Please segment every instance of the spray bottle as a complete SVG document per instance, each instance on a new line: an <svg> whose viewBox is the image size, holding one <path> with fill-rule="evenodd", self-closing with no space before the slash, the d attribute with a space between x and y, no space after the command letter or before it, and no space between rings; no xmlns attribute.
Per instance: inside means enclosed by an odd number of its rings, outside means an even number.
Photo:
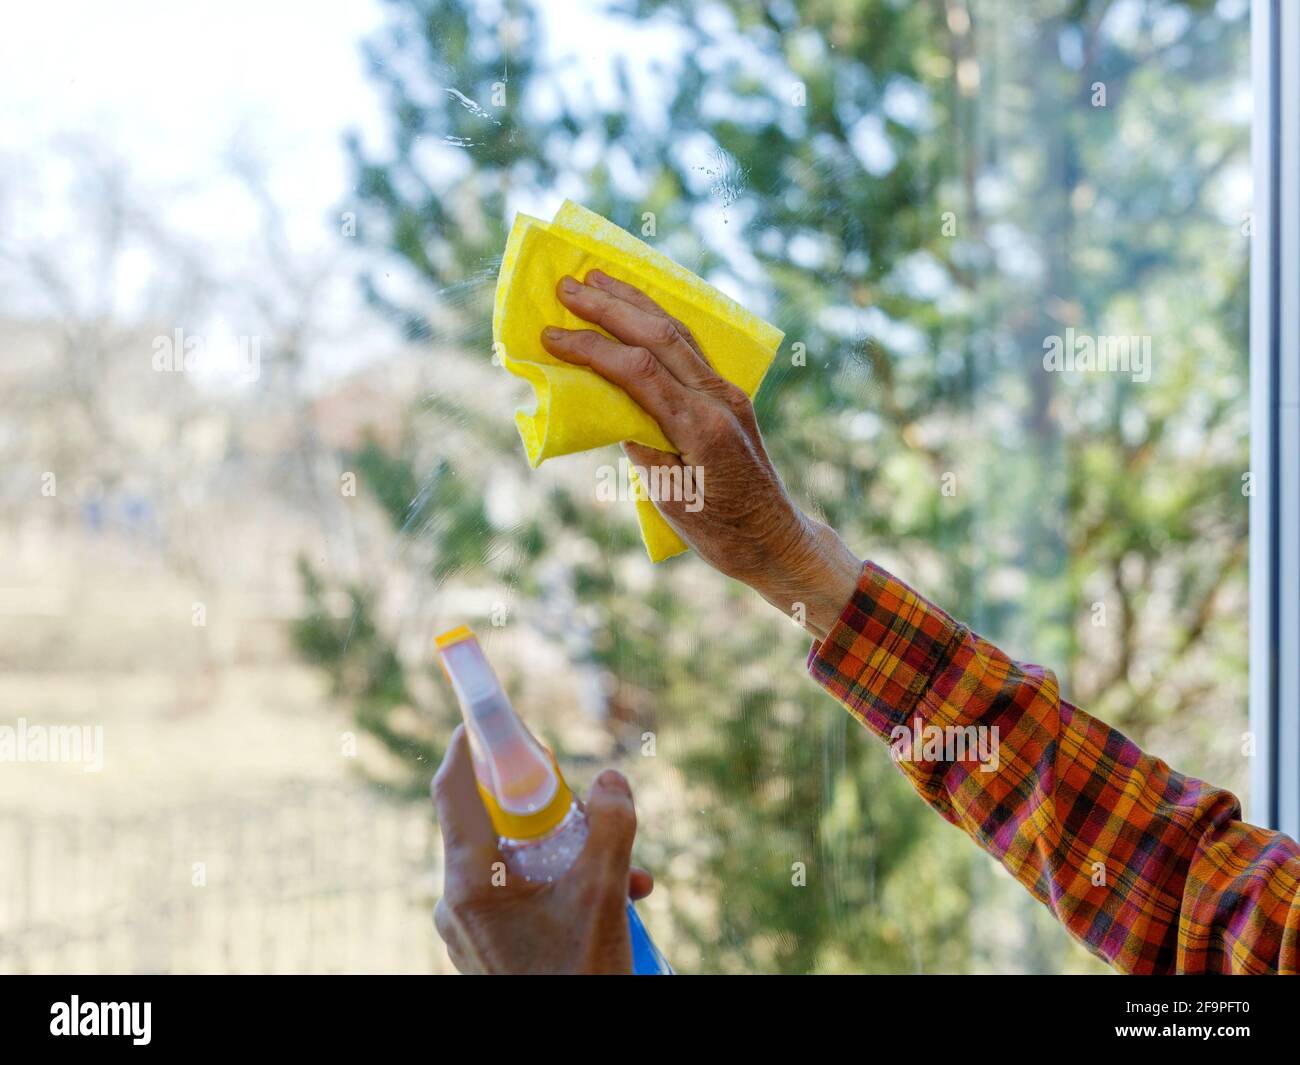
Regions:
<svg viewBox="0 0 1300 1065"><path fill-rule="evenodd" d="M460 705L467 730L475 775L483 801L499 838L499 848L510 872L532 882L550 882L564 875L581 852L587 837L586 813L568 787L551 752L530 733L512 707L471 629L463 626L436 637L436 647ZM637 975L669 975L673 971L655 946L630 900L627 904L633 971Z"/></svg>

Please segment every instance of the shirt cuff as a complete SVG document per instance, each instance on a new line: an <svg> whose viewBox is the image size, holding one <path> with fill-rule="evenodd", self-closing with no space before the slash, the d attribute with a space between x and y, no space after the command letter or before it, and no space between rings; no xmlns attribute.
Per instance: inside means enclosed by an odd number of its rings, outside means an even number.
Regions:
<svg viewBox="0 0 1300 1065"><path fill-rule="evenodd" d="M947 664L968 630L901 581L869 561L864 566L853 595L825 639L812 645L807 664L811 677L886 741L894 727L909 723L923 695Z"/></svg>

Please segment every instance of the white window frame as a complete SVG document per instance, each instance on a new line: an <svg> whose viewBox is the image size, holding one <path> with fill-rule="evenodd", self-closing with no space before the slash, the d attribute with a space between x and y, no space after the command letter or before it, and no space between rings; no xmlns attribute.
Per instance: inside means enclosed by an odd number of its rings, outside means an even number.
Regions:
<svg viewBox="0 0 1300 1065"><path fill-rule="evenodd" d="M1252 142L1254 201L1250 298L1251 454L1254 494L1250 501L1250 725L1255 744L1251 776L1250 820L1300 838L1300 3L1295 0L1252 0L1251 58L1254 95Z"/></svg>

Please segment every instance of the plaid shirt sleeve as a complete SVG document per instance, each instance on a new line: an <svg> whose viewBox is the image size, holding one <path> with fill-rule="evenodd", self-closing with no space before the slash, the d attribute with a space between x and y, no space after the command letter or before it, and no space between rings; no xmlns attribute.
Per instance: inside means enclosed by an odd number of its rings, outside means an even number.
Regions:
<svg viewBox="0 0 1300 1065"><path fill-rule="evenodd" d="M868 562L850 602L825 640L811 648L809 672L864 725L890 744L892 757L924 800L996 858L1088 948L1121 971L1136 973L1295 973L1300 965L1300 847L1286 836L1243 824L1235 796L1174 771L1115 730L1062 700L1052 672L1013 660L890 575Z"/></svg>

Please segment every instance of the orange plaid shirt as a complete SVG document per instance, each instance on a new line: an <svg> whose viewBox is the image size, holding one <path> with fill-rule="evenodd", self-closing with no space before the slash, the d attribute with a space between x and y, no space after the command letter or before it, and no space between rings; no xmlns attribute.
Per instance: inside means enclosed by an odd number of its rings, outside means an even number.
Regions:
<svg viewBox="0 0 1300 1065"><path fill-rule="evenodd" d="M995 857L1089 949L1118 969L1130 973L1296 973L1300 963L1300 846L1285 835L1244 824L1234 795L1179 773L1138 748L1122 734L1061 699L1055 675L1039 667L1016 662L887 573L867 563L854 595L831 632L810 653L809 672L862 723L889 743L899 767L926 802Z"/></svg>

